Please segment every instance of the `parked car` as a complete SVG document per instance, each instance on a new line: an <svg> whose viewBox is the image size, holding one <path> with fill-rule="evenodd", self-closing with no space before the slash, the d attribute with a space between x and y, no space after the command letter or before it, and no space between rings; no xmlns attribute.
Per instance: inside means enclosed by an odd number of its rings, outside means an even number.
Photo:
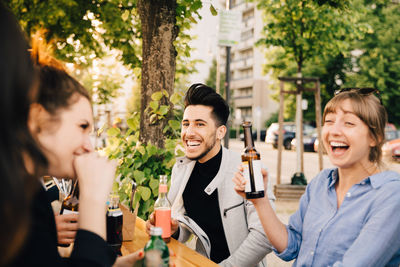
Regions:
<svg viewBox="0 0 400 267"><path fill-rule="evenodd" d="M393 154L394 148L400 145L400 130L393 130L392 128L386 127L385 128L385 137L386 141L384 145L382 147L382 151L383 157L387 157L385 158L392 157L393 159Z"/></svg>
<svg viewBox="0 0 400 267"><path fill-rule="evenodd" d="M260 140L265 140L266 136L266 130L264 129L262 130L260 130ZM253 129L252 134L253 140L256 141L257 139L257 131L254 131ZM240 133L240 135L239 136L241 141L244 141L244 133Z"/></svg>
<svg viewBox="0 0 400 267"><path fill-rule="evenodd" d="M292 146L291 142L294 137L295 139L296 133L296 124L293 122L284 122L283 125L283 145L286 150L290 150ZM268 129L265 141L268 144L270 144L275 148L279 147L278 146L279 127L279 123L272 123ZM315 129L314 127L306 124L304 124L303 127L303 134L308 135L312 133Z"/></svg>
<svg viewBox="0 0 400 267"><path fill-rule="evenodd" d="M319 140L317 137L314 142L314 151L317 152L318 152L319 146ZM327 154L327 153L322 143L321 145L323 154Z"/></svg>
<svg viewBox="0 0 400 267"><path fill-rule="evenodd" d="M317 134L314 130L314 132L304 134L303 137L303 141L304 151L309 152L313 152L315 151L314 146L315 141L317 138ZM296 149L297 142L297 138L293 138L291 142L292 149Z"/></svg>
<svg viewBox="0 0 400 267"><path fill-rule="evenodd" d="M393 146L391 156L392 154L392 159L398 162L400 161L400 144L399 144L395 146Z"/></svg>

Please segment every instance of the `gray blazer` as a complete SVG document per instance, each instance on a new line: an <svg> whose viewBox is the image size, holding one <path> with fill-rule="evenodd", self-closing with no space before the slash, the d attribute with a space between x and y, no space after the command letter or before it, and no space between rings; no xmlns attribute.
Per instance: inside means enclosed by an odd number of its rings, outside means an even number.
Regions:
<svg viewBox="0 0 400 267"><path fill-rule="evenodd" d="M222 266L238 266L236 267L266 266L265 255L272 251L272 247L264 232L260 221L256 211L253 205L250 201L244 200L235 191L232 179L241 162L241 156L236 152L223 148L221 164L220 168L216 176L204 190L209 196L218 188L218 197L223 227L231 256L219 264ZM184 223L180 223L178 241L185 242L194 233L201 236L197 242L202 241L203 245L196 244L193 248L209 257L209 240L205 233L195 224L193 220L187 220L183 203L182 195L196 162L185 157L177 158L177 161L172 169L171 186L168 195L169 200L172 204L172 217ZM268 185L268 196L271 202L276 200ZM198 247L205 247L206 253Z"/></svg>

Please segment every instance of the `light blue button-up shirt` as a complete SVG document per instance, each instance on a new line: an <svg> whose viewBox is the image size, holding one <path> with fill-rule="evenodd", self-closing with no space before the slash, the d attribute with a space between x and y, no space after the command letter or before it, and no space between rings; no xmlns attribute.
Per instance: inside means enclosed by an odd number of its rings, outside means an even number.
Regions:
<svg viewBox="0 0 400 267"><path fill-rule="evenodd" d="M399 266L400 262L400 176L397 172L387 171L368 177L359 183L352 186L346 195L339 209L337 207L337 197L335 189L335 185L338 175L337 169L326 169L316 176L307 187L305 193L301 198L299 210L291 216L287 227L288 235L288 248L278 255L282 259L287 261L297 258L293 266L341 266L362 267L371 266L375 267L386 266Z"/></svg>

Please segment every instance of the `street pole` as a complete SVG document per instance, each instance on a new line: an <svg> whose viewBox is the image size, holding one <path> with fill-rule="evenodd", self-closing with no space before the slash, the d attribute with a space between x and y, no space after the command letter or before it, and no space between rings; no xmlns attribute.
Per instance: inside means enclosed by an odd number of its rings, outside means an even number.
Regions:
<svg viewBox="0 0 400 267"><path fill-rule="evenodd" d="M220 81L220 51L219 46L217 46L217 50L216 63L216 88L215 88L217 93L221 94Z"/></svg>
<svg viewBox="0 0 400 267"><path fill-rule="evenodd" d="M226 78L225 85L225 91L226 101L230 109L230 52L231 48L232 47L228 46L226 48L226 67L225 74ZM227 132L224 138L224 146L227 148L229 148L229 142L230 124L230 120L228 117L227 126L226 124L227 130ZM231 0L226 0L226 9L229 10L230 10L231 2Z"/></svg>

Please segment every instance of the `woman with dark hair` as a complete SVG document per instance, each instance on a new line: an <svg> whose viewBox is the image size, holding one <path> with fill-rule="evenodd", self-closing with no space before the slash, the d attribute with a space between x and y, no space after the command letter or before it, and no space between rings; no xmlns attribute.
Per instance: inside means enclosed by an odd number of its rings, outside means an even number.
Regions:
<svg viewBox="0 0 400 267"><path fill-rule="evenodd" d="M0 235L1 239L0 246L0 266L7 263L16 253L21 246L28 230L29 220L30 201L37 187L38 172L46 167L47 161L37 146L27 127L28 114L30 105L36 99L34 83L35 73L28 50L28 45L15 19L9 11L0 2L0 35L2 39L0 46L0 119L2 125L0 133L0 177L1 181L0 192L0 216L1 220ZM29 159L29 164L32 168L28 170L25 166L25 159Z"/></svg>
<svg viewBox="0 0 400 267"><path fill-rule="evenodd" d="M400 193L400 175L396 172L387 170L382 162L382 148L385 138L384 129L387 122L387 115L384 107L376 95L378 91L372 88L344 88L335 92L335 96L325 106L323 118L322 140L330 160L335 168L322 170L308 185L305 192L301 198L298 211L291 216L288 225L284 225L276 215L266 199L256 199L252 200L262 223L264 230L280 258L287 261L296 259L293 266L361 266L400 266ZM240 170L233 179L236 184L235 189L240 195L244 196L243 188L246 183Z"/></svg>
<svg viewBox="0 0 400 267"><path fill-rule="evenodd" d="M0 152L2 185L1 190L1 243L2 253L0 265L14 266L130 266L144 254L139 252L115 260L116 256L105 240L106 234L106 202L115 174L116 164L95 153L88 137L93 125L92 109L89 96L85 89L62 69L49 60L40 61L40 55L33 52L37 67L36 76L27 51L28 46L23 39L17 24L8 11L0 5L0 35L5 39L1 42L0 81L0 117L4 126L0 136L1 148ZM79 180L80 198L78 228L72 253L69 258L62 258L57 251L57 234L54 215L45 190L38 177L46 174L57 177L67 177ZM31 84L35 85L29 90Z"/></svg>

